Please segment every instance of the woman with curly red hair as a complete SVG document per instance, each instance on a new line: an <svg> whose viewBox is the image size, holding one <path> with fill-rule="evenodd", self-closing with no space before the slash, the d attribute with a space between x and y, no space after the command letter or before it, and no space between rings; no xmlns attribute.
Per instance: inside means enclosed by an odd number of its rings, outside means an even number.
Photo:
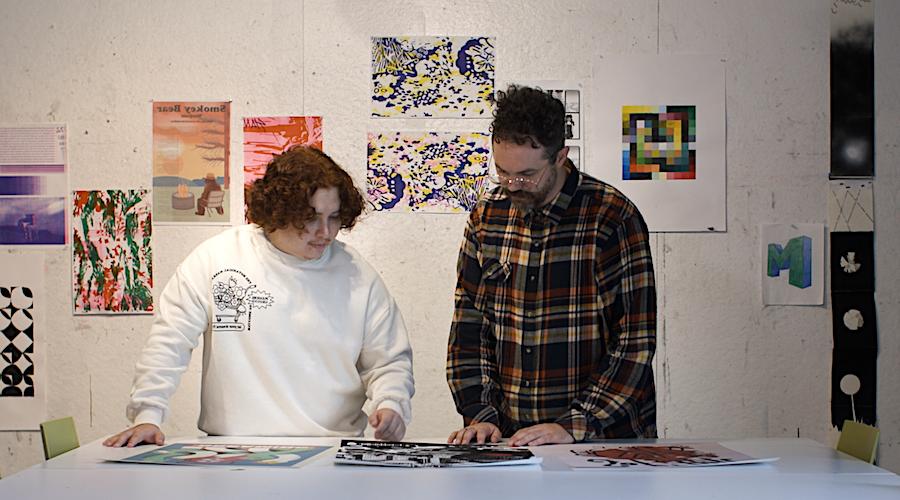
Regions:
<svg viewBox="0 0 900 500"><path fill-rule="evenodd" d="M159 427L168 412L169 400L189 362L192 350L204 335L201 413L197 427L212 435L295 436L361 436L368 421L378 439L401 440L411 417L410 400L413 394L411 351L401 314L379 276L354 249L334 238L340 230L352 228L363 209L363 200L348 174L323 152L307 147L296 147L271 160L264 177L256 181L246 193L251 224L232 228L202 243L184 261L164 289L151 333L138 362L127 415L136 425L105 440L107 446L132 446L142 443L164 444L164 436ZM361 408L368 398L374 410L368 418Z"/></svg>

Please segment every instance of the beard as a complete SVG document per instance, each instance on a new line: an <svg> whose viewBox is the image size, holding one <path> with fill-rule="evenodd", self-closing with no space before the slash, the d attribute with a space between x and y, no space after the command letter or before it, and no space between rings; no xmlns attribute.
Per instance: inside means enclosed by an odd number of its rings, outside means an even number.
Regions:
<svg viewBox="0 0 900 500"><path fill-rule="evenodd" d="M521 189L514 191L510 191L505 187L501 187L502 191L510 200L513 205L522 210L526 211L542 207L545 203L550 192L556 183L559 174L558 169L554 166L550 166L551 170L544 177L542 182L535 191L528 191Z"/></svg>

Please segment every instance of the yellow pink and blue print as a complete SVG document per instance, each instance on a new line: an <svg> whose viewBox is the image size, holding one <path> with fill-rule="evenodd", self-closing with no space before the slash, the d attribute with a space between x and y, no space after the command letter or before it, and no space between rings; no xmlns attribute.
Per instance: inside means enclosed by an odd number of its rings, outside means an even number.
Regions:
<svg viewBox="0 0 900 500"><path fill-rule="evenodd" d="M622 180L675 180L696 178L696 106L670 106L622 106Z"/></svg>
<svg viewBox="0 0 900 500"><path fill-rule="evenodd" d="M492 95L494 91L494 39L486 37L449 37L422 36L418 37L373 37L372 42L372 74L373 82L372 105L372 117L431 117L490 118L492 109Z"/></svg>
<svg viewBox="0 0 900 500"><path fill-rule="evenodd" d="M375 211L390 210L412 212L461 213L469 212L488 187L489 135L482 133L441 133L437 132L407 133L398 132L394 133L370 133L368 144L367 199Z"/></svg>
<svg viewBox="0 0 900 500"><path fill-rule="evenodd" d="M269 445L213 444L199 444L177 443L122 459L116 461L138 463L180 465L268 466L291 467L320 453L330 447L318 446Z"/></svg>

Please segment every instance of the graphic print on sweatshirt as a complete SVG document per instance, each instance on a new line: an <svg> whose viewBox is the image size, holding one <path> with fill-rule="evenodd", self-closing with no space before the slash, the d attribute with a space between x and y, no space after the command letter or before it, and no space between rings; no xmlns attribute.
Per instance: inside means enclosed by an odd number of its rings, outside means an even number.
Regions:
<svg viewBox="0 0 900 500"><path fill-rule="evenodd" d="M259 289L241 271L234 269L223 269L212 276L212 292L215 309L213 313L212 332L219 332L229 331L234 332L251 331L252 310L257 309L266 309L275 301L270 293Z"/></svg>

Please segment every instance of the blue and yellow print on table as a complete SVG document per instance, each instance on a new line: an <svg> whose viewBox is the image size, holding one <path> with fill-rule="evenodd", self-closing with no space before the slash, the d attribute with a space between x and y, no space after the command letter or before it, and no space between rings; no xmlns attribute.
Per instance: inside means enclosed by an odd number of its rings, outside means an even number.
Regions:
<svg viewBox="0 0 900 500"><path fill-rule="evenodd" d="M622 168L623 180L663 180L696 179L696 106L662 106L622 106Z"/></svg>
<svg viewBox="0 0 900 500"><path fill-rule="evenodd" d="M489 135L482 133L449 133L431 132L409 133L398 132L394 133L370 133L368 143L367 199L375 211L390 210L412 212L457 213L469 212L491 183L487 178L489 158Z"/></svg>
<svg viewBox="0 0 900 500"><path fill-rule="evenodd" d="M419 36L415 37L372 37L372 74L373 82L372 105L372 117L437 117L490 118L492 113L492 95L494 91L494 38L478 37Z"/></svg>

